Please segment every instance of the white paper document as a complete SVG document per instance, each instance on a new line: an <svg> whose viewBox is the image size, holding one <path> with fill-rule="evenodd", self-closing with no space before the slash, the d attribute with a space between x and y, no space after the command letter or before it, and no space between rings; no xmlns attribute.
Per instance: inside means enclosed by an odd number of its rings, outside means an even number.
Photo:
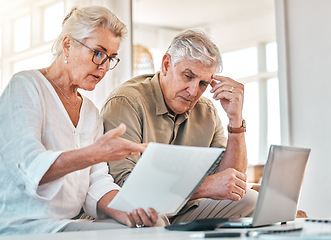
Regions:
<svg viewBox="0 0 331 240"><path fill-rule="evenodd" d="M158 213L171 215L177 213L189 199L196 189L225 150L221 148L196 147L171 145L156 143L149 143L147 147L120 191L107 207L123 211L132 211L135 209L142 208L146 211L149 208L154 208Z"/></svg>

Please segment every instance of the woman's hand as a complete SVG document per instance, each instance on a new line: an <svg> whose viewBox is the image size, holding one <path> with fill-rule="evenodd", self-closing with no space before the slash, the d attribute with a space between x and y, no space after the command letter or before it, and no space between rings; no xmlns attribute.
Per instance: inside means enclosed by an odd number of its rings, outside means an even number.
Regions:
<svg viewBox="0 0 331 240"><path fill-rule="evenodd" d="M121 223L126 225L131 228L136 227L150 227L154 226L157 222L158 218L158 214L157 213L153 208L149 208L146 213L142 208L134 210L133 212L125 212L109 208L108 207L109 203L111 202L118 192L118 190L114 190L105 194L98 202L98 208L112 218Z"/></svg>
<svg viewBox="0 0 331 240"><path fill-rule="evenodd" d="M155 225L158 219L158 215L156 211L152 208L148 208L147 213L141 208L137 209L132 212L124 212L112 209L113 213L112 212L112 217L119 222L120 222L132 228L135 227L139 228L142 227L151 227Z"/></svg>
<svg viewBox="0 0 331 240"><path fill-rule="evenodd" d="M69 151L62 153L51 166L40 181L39 185L56 180L57 179L64 176L69 173L86 168L98 163L105 162L117 161L125 158L129 156L138 154L143 152L148 144L138 144L125 139L120 137L120 136L124 134L126 130L126 126L122 123L120 126L106 133L99 138L93 144L83 148Z"/></svg>
<svg viewBox="0 0 331 240"><path fill-rule="evenodd" d="M126 130L126 126L124 124L120 124L118 127L107 132L96 141L92 146L95 153L95 157L97 158L97 162L106 162L117 161L123 159L127 157L141 153L145 150L147 144L138 144L125 139L120 137L120 136L124 134Z"/></svg>

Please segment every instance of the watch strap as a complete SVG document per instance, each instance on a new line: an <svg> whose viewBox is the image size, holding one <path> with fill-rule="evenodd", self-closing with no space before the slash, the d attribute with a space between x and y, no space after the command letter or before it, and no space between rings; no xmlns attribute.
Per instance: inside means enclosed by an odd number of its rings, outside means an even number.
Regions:
<svg viewBox="0 0 331 240"><path fill-rule="evenodd" d="M234 128L229 125L227 127L229 133L241 133L246 132L246 121L244 120L242 120L242 126L238 128Z"/></svg>

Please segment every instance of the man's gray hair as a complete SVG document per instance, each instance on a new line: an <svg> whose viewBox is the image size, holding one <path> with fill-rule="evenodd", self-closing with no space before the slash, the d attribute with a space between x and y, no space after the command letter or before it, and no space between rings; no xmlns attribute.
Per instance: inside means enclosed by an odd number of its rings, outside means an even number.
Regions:
<svg viewBox="0 0 331 240"><path fill-rule="evenodd" d="M117 37L123 39L127 32L125 24L120 21L111 11L104 7L100 6L89 6L91 7L79 8L73 8L69 14L64 18L62 25L62 30L60 34L54 43L52 49L53 54L55 58L60 56L62 52L61 42L65 35L69 35L78 41L82 41L90 37L95 30L100 27L110 30Z"/></svg>
<svg viewBox="0 0 331 240"><path fill-rule="evenodd" d="M181 33L174 38L168 49L166 53L170 54L173 65L175 65L182 60L199 61L204 65L208 67L217 67L217 72L220 72L222 68L222 61L220 52L218 48L207 36L207 35L200 31L187 30L187 31Z"/></svg>

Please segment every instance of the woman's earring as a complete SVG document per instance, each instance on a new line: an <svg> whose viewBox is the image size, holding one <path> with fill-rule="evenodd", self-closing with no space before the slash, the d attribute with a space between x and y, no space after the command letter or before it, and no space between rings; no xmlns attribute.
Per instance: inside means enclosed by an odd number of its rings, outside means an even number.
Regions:
<svg viewBox="0 0 331 240"><path fill-rule="evenodd" d="M64 58L64 63L67 64L68 62L66 55Z"/></svg>

